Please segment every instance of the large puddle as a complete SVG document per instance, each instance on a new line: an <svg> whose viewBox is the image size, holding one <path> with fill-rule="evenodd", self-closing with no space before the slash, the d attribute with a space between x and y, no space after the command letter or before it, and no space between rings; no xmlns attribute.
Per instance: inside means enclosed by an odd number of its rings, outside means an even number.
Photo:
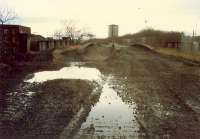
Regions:
<svg viewBox="0 0 200 139"><path fill-rule="evenodd" d="M77 133L74 138L77 139L105 139L109 138L122 139L120 138L129 139L138 138L139 125L136 119L136 108L137 110L136 104L132 102L131 104L124 103L120 96L118 96L117 92L110 86L113 86L111 80L114 78L108 77L106 81L103 81L102 77L104 77L99 70L95 68L81 67L80 63L73 63L70 67L66 67L61 69L57 71L49 71L39 72L34 74L33 78L25 81L30 83L37 82L44 82L49 80L62 79L81 79L85 80L96 81L103 86L102 92L100 96L99 102L92 108L85 122L81 126L80 130Z"/></svg>
<svg viewBox="0 0 200 139"><path fill-rule="evenodd" d="M88 116L86 122L82 124L81 128L77 134L74 138L77 139L108 139L112 138L117 139L134 139L138 137L139 125L136 119L136 105L135 103L129 104L124 103L117 93L110 85L110 80L109 78L103 86L102 94L101 95L98 103L93 107Z"/></svg>
<svg viewBox="0 0 200 139"><path fill-rule="evenodd" d="M90 68L77 66L76 62L75 64L74 62L71 67L65 67L57 71L48 71L38 72L34 74L33 78L25 81L31 83L36 82L40 82L38 83L44 82L49 80L62 79L78 79L94 81L100 81L101 79L101 74L99 70L95 68Z"/></svg>

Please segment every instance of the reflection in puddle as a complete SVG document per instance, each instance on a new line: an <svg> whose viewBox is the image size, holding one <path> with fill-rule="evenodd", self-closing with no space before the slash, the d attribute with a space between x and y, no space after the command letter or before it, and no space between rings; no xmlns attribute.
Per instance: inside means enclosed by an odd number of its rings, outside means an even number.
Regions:
<svg viewBox="0 0 200 139"><path fill-rule="evenodd" d="M124 103L120 97L117 94L109 85L109 80L104 84L103 89L99 101L92 109L87 118L86 122L82 124L81 128L77 135L74 138L76 139L81 138L85 139L90 138L94 139L99 138L117 138L124 138L128 139L130 138L134 138L138 136L139 126L136 119L134 114L136 113L136 104L134 103L130 105Z"/></svg>
<svg viewBox="0 0 200 139"><path fill-rule="evenodd" d="M82 66L86 63L84 62L72 62L71 61L70 66Z"/></svg>
<svg viewBox="0 0 200 139"><path fill-rule="evenodd" d="M122 101L121 97L119 97L117 93L111 86L112 85L111 78L107 78L109 79L103 84L103 89L98 103L93 107L88 116L85 123L83 123L80 129L77 134L74 138L77 139L85 139L112 138L119 139L123 138L130 139L138 137L139 125L136 119L136 110L137 108L135 103L127 104ZM37 82L41 83L49 80L62 79L81 79L85 80L96 81L101 84L103 81L103 76L98 69L94 68L81 67L82 63L72 63L70 67L66 67L61 69L57 71L47 71L35 73L33 78L25 81L30 83ZM29 92L28 96L29 95L33 95L35 93Z"/></svg>
<svg viewBox="0 0 200 139"><path fill-rule="evenodd" d="M81 67L74 66L70 67L65 67L57 71L46 71L35 73L33 78L25 81L30 83L37 82L44 82L49 80L62 79L80 79L94 81L99 81L101 78L101 74L99 70L95 68L91 68Z"/></svg>

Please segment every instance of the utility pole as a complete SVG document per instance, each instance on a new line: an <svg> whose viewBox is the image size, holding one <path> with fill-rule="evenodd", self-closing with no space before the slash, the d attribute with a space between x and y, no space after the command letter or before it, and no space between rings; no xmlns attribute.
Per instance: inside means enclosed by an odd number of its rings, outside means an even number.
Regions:
<svg viewBox="0 0 200 139"><path fill-rule="evenodd" d="M194 38L195 34L195 30L193 28L193 33L192 38Z"/></svg>
<svg viewBox="0 0 200 139"><path fill-rule="evenodd" d="M195 36L197 36L197 25L196 23L195 30Z"/></svg>

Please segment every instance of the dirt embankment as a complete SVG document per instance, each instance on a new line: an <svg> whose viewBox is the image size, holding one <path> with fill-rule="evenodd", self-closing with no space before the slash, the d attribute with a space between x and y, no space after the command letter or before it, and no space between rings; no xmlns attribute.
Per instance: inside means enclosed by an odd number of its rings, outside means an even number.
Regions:
<svg viewBox="0 0 200 139"><path fill-rule="evenodd" d="M71 58L71 56L76 50L80 48L80 45L73 45L75 46L70 46L66 48L61 49L57 49L52 53L53 59L53 63L60 64L62 65L69 61L71 61L70 56ZM66 57L65 53L69 53L68 54ZM68 58L68 59L66 58L67 56Z"/></svg>
<svg viewBox="0 0 200 139"><path fill-rule="evenodd" d="M65 61L81 61L90 62L94 62L94 63L99 61L101 63L107 60L111 57L112 57L114 53L116 50L109 45L105 45L97 44L93 43L95 44L84 45L86 46L81 46L78 48L71 50L73 51L69 51L67 50L62 52L61 55L63 55L62 59L65 59Z"/></svg>

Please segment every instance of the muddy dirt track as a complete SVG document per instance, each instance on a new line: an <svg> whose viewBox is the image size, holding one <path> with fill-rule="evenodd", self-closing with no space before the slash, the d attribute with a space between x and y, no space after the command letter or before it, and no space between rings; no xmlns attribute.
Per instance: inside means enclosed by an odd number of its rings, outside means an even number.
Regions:
<svg viewBox="0 0 200 139"><path fill-rule="evenodd" d="M101 91L96 91L100 93L91 98L92 91L97 85L96 83L83 80L78 80L60 79L37 84L31 83L27 85L23 83L21 86L30 92L36 92L35 97L28 99L22 103L9 107L9 111L14 111L15 107L20 104L19 108L22 113L10 113L9 118L2 120L1 125L1 135L5 136L3 138L37 138L35 139L50 138L54 139L61 138L84 138L107 138L160 139L200 139L200 67L184 61L173 58L160 55L149 50L138 46L127 47L118 45L114 48L109 45L94 45L71 51L67 51L63 53L64 61L68 66L70 62L82 62L82 66L98 69L105 77L112 76L112 89L116 91L120 99L126 104L131 105L133 102L137 107L133 108L136 110L133 116L138 126L137 135L134 131L132 136L119 136L111 135L107 136L102 133L102 135L94 136L90 133L89 136L79 135L81 126L87 119L92 109L98 101ZM23 94L23 88L18 98L30 98ZM95 125L91 124L89 128L95 129ZM123 130L120 124L117 131ZM74 126L69 127L70 123ZM15 95L11 94L11 98ZM25 104L29 106L24 107Z"/></svg>

